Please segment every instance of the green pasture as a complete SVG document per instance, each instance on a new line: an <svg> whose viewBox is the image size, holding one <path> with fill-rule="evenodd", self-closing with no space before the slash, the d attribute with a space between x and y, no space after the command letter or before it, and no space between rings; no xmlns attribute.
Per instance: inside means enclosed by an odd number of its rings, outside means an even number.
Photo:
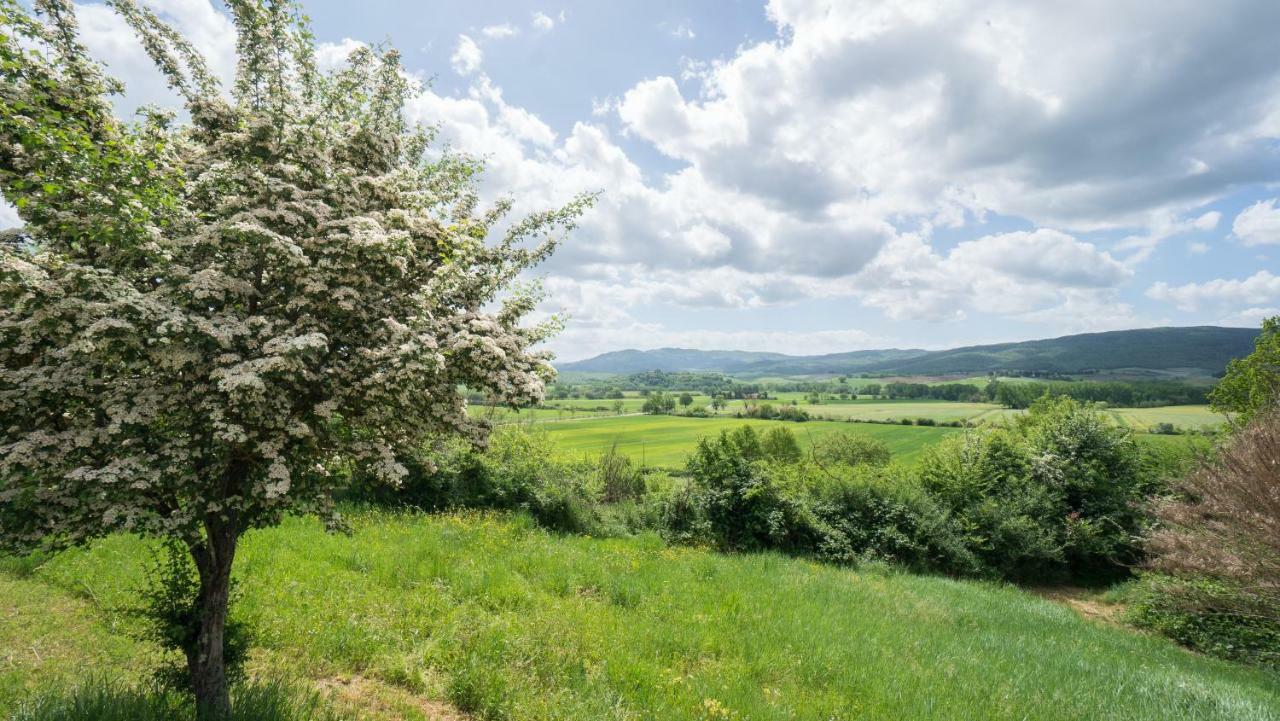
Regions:
<svg viewBox="0 0 1280 721"><path fill-rule="evenodd" d="M926 447L961 429L815 421L801 423L720 417L706 418L643 415L583 420L544 424L544 428L565 455L573 457L596 457L616 444L619 451L649 467L681 467L701 437L717 435L720 431L748 424L760 430L781 424L795 433L802 446L808 447L815 439L832 432L856 433L884 441L898 460L912 463Z"/></svg>
<svg viewBox="0 0 1280 721"><path fill-rule="evenodd" d="M1215 412L1207 405L1189 405L1185 406L1167 406L1151 408L1110 408L1109 413L1123 425L1141 431L1146 431L1160 423L1168 423L1180 429L1197 430L1203 428L1216 428L1227 422L1224 416Z"/></svg>

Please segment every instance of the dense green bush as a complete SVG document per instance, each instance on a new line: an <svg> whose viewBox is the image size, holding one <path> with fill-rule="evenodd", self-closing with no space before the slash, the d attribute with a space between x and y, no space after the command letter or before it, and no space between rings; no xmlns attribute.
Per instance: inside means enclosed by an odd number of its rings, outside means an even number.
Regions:
<svg viewBox="0 0 1280 721"><path fill-rule="evenodd" d="M858 563L870 561L887 561L915 569L977 575L983 570L939 505L927 495L914 477L902 470L869 465L821 467L810 464L771 468L773 474L794 476L788 485L805 487L817 539L816 555L825 560L841 563Z"/></svg>
<svg viewBox="0 0 1280 721"><path fill-rule="evenodd" d="M761 451L764 457L781 462L795 462L801 459L802 453L798 442L794 434L789 428L782 426L775 426L764 433L760 440Z"/></svg>
<svg viewBox="0 0 1280 721"><path fill-rule="evenodd" d="M1146 521L1138 505L1155 484L1140 449L1127 430L1112 425L1096 410L1066 398L1036 402L1027 417L1010 428L970 434L942 443L926 456L919 473L924 488L949 511L967 543L989 568L1001 576L1016 579L1088 578L1122 573L1141 556L1136 540Z"/></svg>
<svg viewBox="0 0 1280 721"><path fill-rule="evenodd" d="M814 443L812 452L815 460L821 464L840 464L852 466L863 464L884 465L890 462L892 455L890 449L883 441L854 433L839 432L820 437Z"/></svg>
<svg viewBox="0 0 1280 721"><path fill-rule="evenodd" d="M725 548L735 550L777 549L791 551L807 551L817 545L812 515L805 502L802 488L786 483L786 476L770 473L759 437L749 425L730 431L723 431L717 438L702 438L688 463L688 472L697 487L690 490L701 505L701 513L716 543Z"/></svg>
<svg viewBox="0 0 1280 721"><path fill-rule="evenodd" d="M1149 574L1121 589L1116 595L1127 604L1125 619L1134 625L1163 634L1195 650L1228 659L1280 669L1280 621L1261 615L1240 612L1249 600L1226 582L1205 577L1177 577L1155 574Z"/></svg>
<svg viewBox="0 0 1280 721"><path fill-rule="evenodd" d="M356 473L348 499L385 504L411 506L431 511L464 508L525 511L547 528L570 532L589 532L597 527L596 505L604 499L602 476L615 485L609 491L624 495L634 492L633 485L624 491L617 484L634 484L615 454L609 454L604 462L610 466L603 470L588 462L566 462L556 458L552 443L545 433L517 427L500 429L492 434L487 449L480 451L457 439L424 450L416 457L407 460L408 475L399 487L392 488L368 480Z"/></svg>

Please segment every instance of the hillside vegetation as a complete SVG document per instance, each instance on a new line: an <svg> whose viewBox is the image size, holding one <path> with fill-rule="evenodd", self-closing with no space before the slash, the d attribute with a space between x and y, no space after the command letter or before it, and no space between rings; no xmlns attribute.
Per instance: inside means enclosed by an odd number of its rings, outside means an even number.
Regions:
<svg viewBox="0 0 1280 721"><path fill-rule="evenodd" d="M874 719L1160 720L1262 721L1280 719L1280 687L1273 676L1187 653L1166 641L1083 619L1070 610L1011 587L871 570L857 572L769 554L730 556L665 545L655 537L607 540L552 535L517 517L464 515L439 517L357 510L351 514L352 536L329 535L316 520L292 518L279 528L252 532L245 538L237 576L243 599L234 612L257 627L260 646L250 664L256 674L283 676L326 691L340 710L360 709L367 719L442 719L442 700L478 719L686 720L755 719ZM120 638L130 619L112 610L130 604L146 554L144 543L126 535L44 561L8 561L0 569L0 605L22 611L22 627L1 626L7 659L0 669L0 715L15 708L14 692L66 683L85 664L136 678L153 648Z"/></svg>
<svg viewBox="0 0 1280 721"><path fill-rule="evenodd" d="M563 370L629 373L645 370L684 371L713 371L754 376L866 373L902 375L942 375L999 371L1078 373L1100 370L1145 370L1207 376L1221 373L1231 359L1249 354L1257 329L1202 326L1156 328L1073 335L1053 339L965 347L941 351L895 350L861 351L814 356L758 357L774 355L727 351L702 351L670 348L651 351L620 351L558 366Z"/></svg>

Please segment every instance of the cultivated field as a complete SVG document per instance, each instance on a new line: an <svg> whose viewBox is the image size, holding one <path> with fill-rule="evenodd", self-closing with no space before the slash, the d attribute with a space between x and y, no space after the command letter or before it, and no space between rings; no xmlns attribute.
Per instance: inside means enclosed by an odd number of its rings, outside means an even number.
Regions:
<svg viewBox="0 0 1280 721"><path fill-rule="evenodd" d="M698 418L644 415L584 420L545 424L546 431L567 456L594 457L603 453L616 443L619 451L649 467L681 467L700 439L746 424L761 430L780 424L794 432L803 447L808 447L814 439L831 432L857 433L885 441L897 460L913 462L925 448L961 429L813 421L804 423L732 418Z"/></svg>
<svg viewBox="0 0 1280 721"><path fill-rule="evenodd" d="M1271 675L1188 653L1165 640L1079 617L1071 610L1008 586L886 572L857 572L769 554L736 556L665 546L655 537L611 541L549 534L523 521L484 516L440 517L355 511L352 536L326 534L315 520L289 519L281 528L252 532L243 541L236 570L242 600L234 612L253 622L260 633L250 672L319 689L340 709L367 719L514 719L710 721L761 719L1100 721L1259 721L1280 719L1280 686ZM146 553L142 541L119 536L45 562L0 561L0 716L5 716L27 690L54 689L83 678L87 669L140 682L157 649L123 635L131 620L120 609L132 603Z"/></svg>
<svg viewBox="0 0 1280 721"><path fill-rule="evenodd" d="M1215 428L1224 424L1226 420L1224 416L1213 411L1206 405L1188 405L1186 406L1167 406L1152 408L1116 408L1109 411L1121 424L1139 431L1146 431L1161 423L1168 423L1180 429L1197 430L1204 428Z"/></svg>

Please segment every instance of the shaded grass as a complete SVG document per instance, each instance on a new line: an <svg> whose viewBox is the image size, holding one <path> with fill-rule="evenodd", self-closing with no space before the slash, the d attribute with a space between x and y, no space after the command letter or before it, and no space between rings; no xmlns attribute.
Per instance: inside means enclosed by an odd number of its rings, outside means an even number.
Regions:
<svg viewBox="0 0 1280 721"><path fill-rule="evenodd" d="M1280 719L1280 684L1274 676L1189 654L1164 640L1082 620L1072 611L1007 586L869 571L855 572L772 555L729 556L663 545L656 537L606 540L548 535L526 520L474 515L437 517L359 510L351 537L326 535L316 521L298 518L246 537L237 571L245 595L241 611L256 621L265 647L255 662L269 672L316 679L352 673L452 703L484 719L1028 719ZM129 599L144 554L138 540L115 536L87 551L64 554L35 571L33 580L62 595L88 587L104 608Z"/></svg>
<svg viewBox="0 0 1280 721"><path fill-rule="evenodd" d="M171 721L194 718L194 709L189 698L173 692L155 688L133 686L107 678L92 678L64 691L50 690L23 702L11 717L13 721ZM299 691L277 681L235 687L232 694L232 715L227 721L322 721L339 718L327 710L317 694Z"/></svg>

